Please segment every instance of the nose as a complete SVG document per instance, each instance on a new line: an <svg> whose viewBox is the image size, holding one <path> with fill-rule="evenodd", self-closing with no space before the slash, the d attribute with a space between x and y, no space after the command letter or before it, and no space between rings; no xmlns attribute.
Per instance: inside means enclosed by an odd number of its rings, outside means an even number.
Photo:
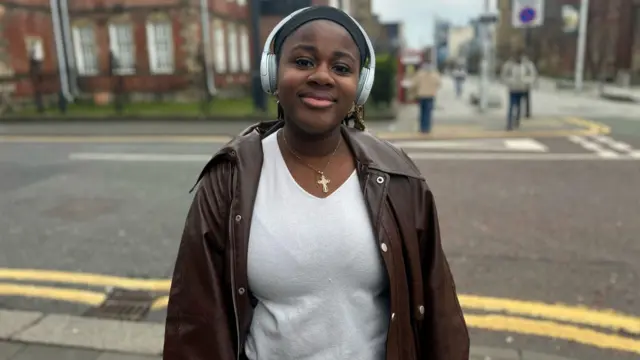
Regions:
<svg viewBox="0 0 640 360"><path fill-rule="evenodd" d="M336 83L331 75L330 65L325 64L321 64L316 67L314 72L308 77L308 82L323 86L332 86Z"/></svg>

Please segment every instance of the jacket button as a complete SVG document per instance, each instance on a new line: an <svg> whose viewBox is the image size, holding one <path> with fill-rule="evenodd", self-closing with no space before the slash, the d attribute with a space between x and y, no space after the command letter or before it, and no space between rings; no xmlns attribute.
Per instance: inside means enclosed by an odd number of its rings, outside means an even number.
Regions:
<svg viewBox="0 0 640 360"><path fill-rule="evenodd" d="M395 318L396 314L394 313L391 314L391 319L392 321L396 319Z"/></svg>
<svg viewBox="0 0 640 360"><path fill-rule="evenodd" d="M388 250L388 246L384 243L382 243L381 246L381 248L383 252L387 252Z"/></svg>
<svg viewBox="0 0 640 360"><path fill-rule="evenodd" d="M241 287L238 289L238 293L241 295L243 295L245 292L245 288L243 287Z"/></svg>
<svg viewBox="0 0 640 360"><path fill-rule="evenodd" d="M241 215L236 215L235 217L235 221L237 222L241 221L242 217Z"/></svg>
<svg viewBox="0 0 640 360"><path fill-rule="evenodd" d="M424 306L420 305L418 308L420 314L423 315L424 315L425 311L425 310Z"/></svg>
<svg viewBox="0 0 640 360"><path fill-rule="evenodd" d="M382 176L378 176L376 180L378 184L383 184L385 180L384 179Z"/></svg>

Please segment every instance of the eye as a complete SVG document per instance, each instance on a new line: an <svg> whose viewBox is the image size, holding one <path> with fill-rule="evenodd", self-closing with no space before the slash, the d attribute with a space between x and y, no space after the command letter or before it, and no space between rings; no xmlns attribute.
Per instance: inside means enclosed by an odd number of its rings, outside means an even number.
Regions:
<svg viewBox="0 0 640 360"><path fill-rule="evenodd" d="M312 61L306 58L296 58L295 61L296 66L303 69L312 67L313 65Z"/></svg>
<svg viewBox="0 0 640 360"><path fill-rule="evenodd" d="M347 65L341 64L335 64L333 68L335 72L339 74L344 75L351 73L351 69Z"/></svg>

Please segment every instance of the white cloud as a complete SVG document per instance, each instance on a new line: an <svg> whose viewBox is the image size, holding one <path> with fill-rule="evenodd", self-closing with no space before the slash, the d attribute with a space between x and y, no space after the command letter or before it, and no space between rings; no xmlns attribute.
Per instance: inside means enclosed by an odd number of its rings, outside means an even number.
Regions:
<svg viewBox="0 0 640 360"><path fill-rule="evenodd" d="M432 43L433 36L434 18L437 16L448 20L457 25L466 25L470 19L477 16L483 11L484 5L484 0L372 0L373 11L380 16L382 21L400 21L404 23L405 36L410 47L423 47ZM495 9L495 4L497 0L490 0L490 5L491 9Z"/></svg>

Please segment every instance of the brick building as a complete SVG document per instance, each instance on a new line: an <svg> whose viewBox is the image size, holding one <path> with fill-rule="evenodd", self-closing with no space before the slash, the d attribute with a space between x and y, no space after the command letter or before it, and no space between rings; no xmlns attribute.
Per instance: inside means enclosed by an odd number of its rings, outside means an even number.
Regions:
<svg viewBox="0 0 640 360"><path fill-rule="evenodd" d="M628 75L636 81L640 81L640 0L590 0L587 45L585 59L585 74L587 78L617 80ZM518 50L525 49L537 64L542 74L565 77L572 77L575 67L577 40L577 33L573 31L566 31L563 16L563 7L569 7L579 12L580 0L559 0L546 2L545 11L545 22L542 27L530 30L514 29L511 25L511 0L499 0L498 4L501 21L498 25L497 38L498 57L503 61Z"/></svg>
<svg viewBox="0 0 640 360"><path fill-rule="evenodd" d="M200 0L66 0L68 5L68 42L62 41L68 50L70 73L78 75L77 84L82 94L109 93L113 88L114 78L120 78L123 91L139 98L147 98L163 93L173 95L204 87L205 65L209 69L216 86L225 94L248 87L251 62L248 0L208 0L209 22L204 27L210 33L210 48L204 53ZM16 96L29 95L33 90L29 77L29 52L35 44L42 47L44 56L42 67L44 92L57 92L59 81L56 44L50 0L3 0L4 9L3 22L4 51L0 43L0 63L4 61L19 80L16 89Z"/></svg>

